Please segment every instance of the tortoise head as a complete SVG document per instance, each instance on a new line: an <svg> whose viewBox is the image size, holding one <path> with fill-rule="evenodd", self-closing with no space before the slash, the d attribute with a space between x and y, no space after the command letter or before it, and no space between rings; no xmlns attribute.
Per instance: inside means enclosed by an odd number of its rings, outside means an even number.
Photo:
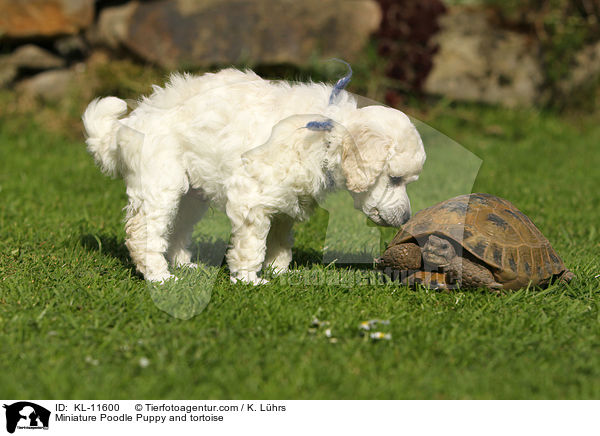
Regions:
<svg viewBox="0 0 600 436"><path fill-rule="evenodd" d="M423 252L423 258L426 263L436 267L441 267L448 266L450 263L457 255L456 251L452 243L447 239L434 235L430 235L422 250Z"/></svg>

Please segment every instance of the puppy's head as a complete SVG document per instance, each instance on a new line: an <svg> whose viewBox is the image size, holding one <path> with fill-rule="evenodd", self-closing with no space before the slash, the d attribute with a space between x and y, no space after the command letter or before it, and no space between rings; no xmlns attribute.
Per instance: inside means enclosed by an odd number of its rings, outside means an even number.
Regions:
<svg viewBox="0 0 600 436"><path fill-rule="evenodd" d="M411 214L410 203L406 190L406 185L417 180L425 162L425 153L421 139L416 129L407 116L398 110L380 106L368 106L357 110L348 123L347 127L349 135L343 143L342 167L347 187L354 198L354 205L376 223L380 225L398 227L408 220Z"/></svg>

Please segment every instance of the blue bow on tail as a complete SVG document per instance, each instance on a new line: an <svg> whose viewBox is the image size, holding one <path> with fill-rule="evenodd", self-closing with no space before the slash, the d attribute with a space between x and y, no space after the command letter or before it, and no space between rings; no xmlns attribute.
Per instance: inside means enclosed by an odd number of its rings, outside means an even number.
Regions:
<svg viewBox="0 0 600 436"><path fill-rule="evenodd" d="M334 103L335 99L339 94L347 85L350 81L352 77L353 72L351 66L346 62L340 59L333 59L337 61L344 63L348 68L348 73L337 81L332 90L329 100L330 105Z"/></svg>
<svg viewBox="0 0 600 436"><path fill-rule="evenodd" d="M348 68L348 73L343 77L338 80L334 86L330 95L329 101L329 105L333 104L336 98L339 94L347 85L350 81L353 73L351 66L346 62L340 59L333 59L333 60L344 63ZM305 127L311 130L316 131L331 131L333 127L333 123L332 120L328 120L324 121L312 121L307 123Z"/></svg>

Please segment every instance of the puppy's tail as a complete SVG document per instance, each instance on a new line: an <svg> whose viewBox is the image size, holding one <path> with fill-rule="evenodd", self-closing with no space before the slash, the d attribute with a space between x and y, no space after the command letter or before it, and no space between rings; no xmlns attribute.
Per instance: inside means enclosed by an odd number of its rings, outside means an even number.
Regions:
<svg viewBox="0 0 600 436"><path fill-rule="evenodd" d="M82 118L87 136L87 150L93 156L96 163L105 174L112 176L116 176L118 172L118 156L117 131L120 126L118 122L118 118L127 112L127 105L125 101L115 97L107 97L100 99L95 99L88 106L84 113Z"/></svg>

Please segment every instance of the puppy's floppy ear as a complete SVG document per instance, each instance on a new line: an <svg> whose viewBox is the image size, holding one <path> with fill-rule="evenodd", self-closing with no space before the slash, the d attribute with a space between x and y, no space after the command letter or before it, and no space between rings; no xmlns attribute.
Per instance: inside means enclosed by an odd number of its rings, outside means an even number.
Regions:
<svg viewBox="0 0 600 436"><path fill-rule="evenodd" d="M349 129L349 133L343 142L342 163L342 168L346 181L347 188L352 191L357 193L366 191L375 181L382 172L390 151L391 145L389 138L386 138L376 130L370 127L367 123L355 122Z"/></svg>

